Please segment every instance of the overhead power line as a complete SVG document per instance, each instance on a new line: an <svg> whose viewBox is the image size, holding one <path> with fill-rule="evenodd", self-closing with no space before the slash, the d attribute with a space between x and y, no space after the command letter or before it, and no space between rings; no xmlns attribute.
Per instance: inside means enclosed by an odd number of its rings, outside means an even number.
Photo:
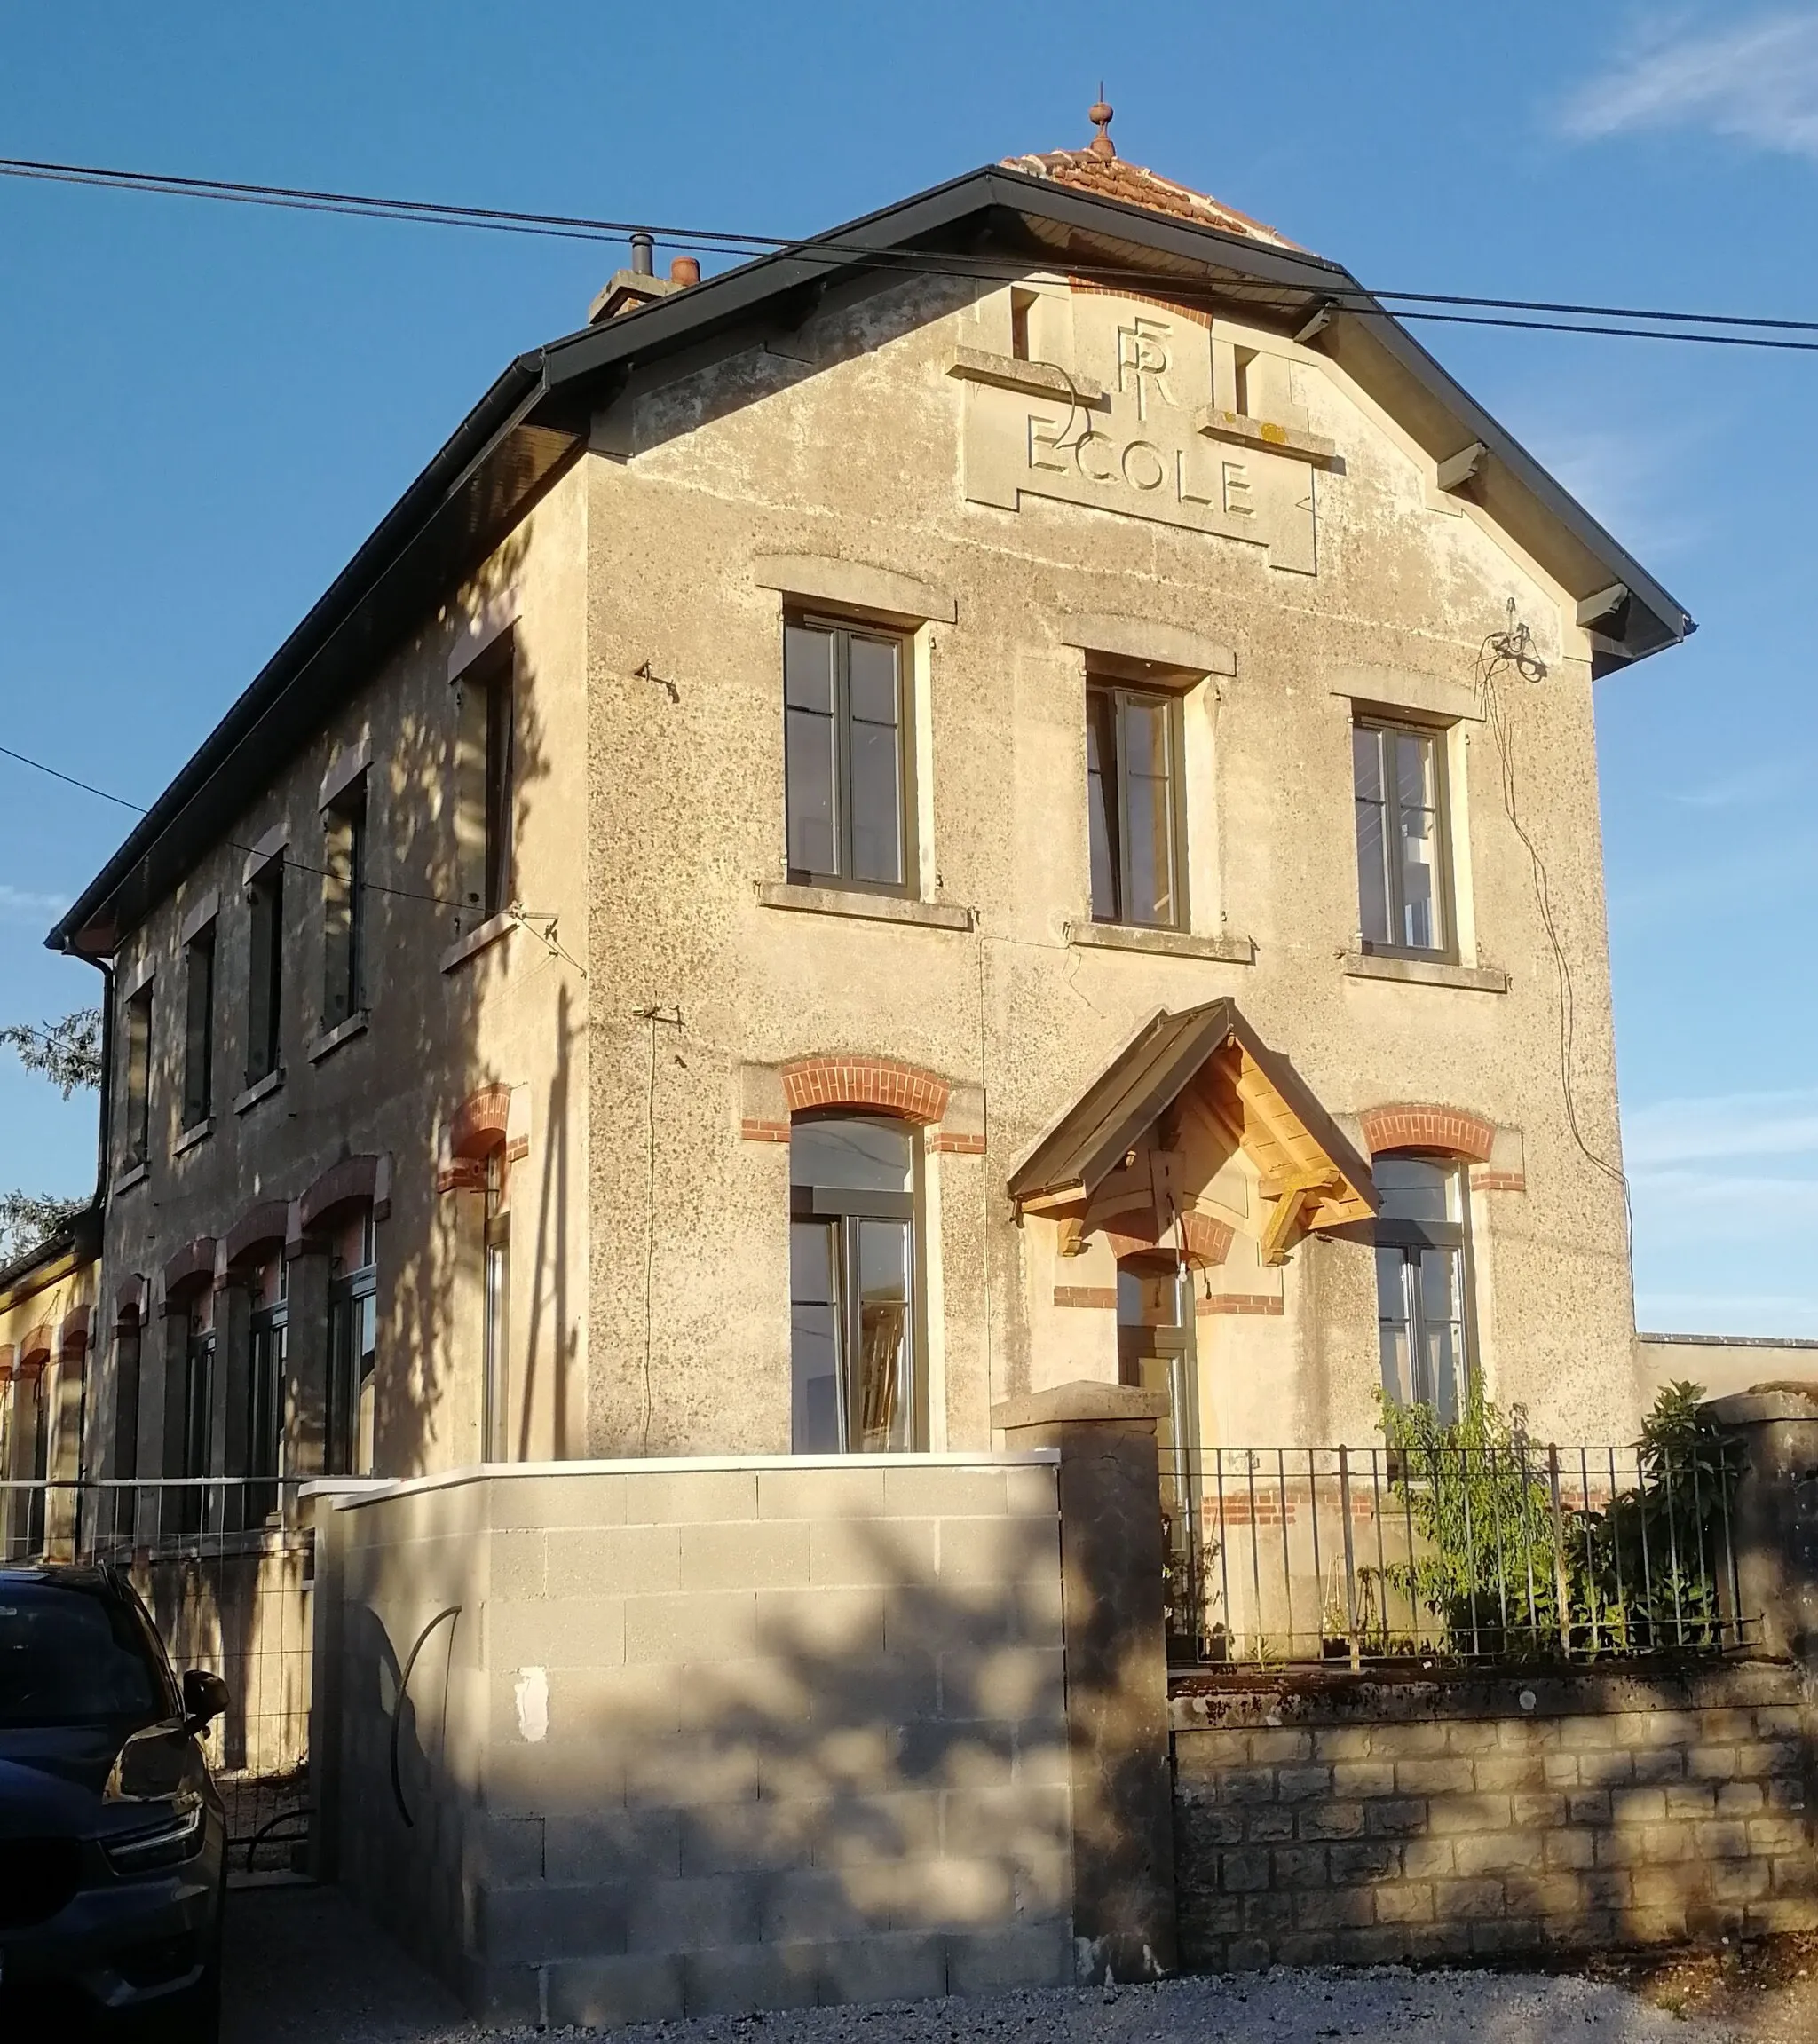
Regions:
<svg viewBox="0 0 1818 2044"><path fill-rule="evenodd" d="M125 799L69 774L41 760L1 744L0 754L27 767L141 817L150 814L147 806ZM362 891L422 902L465 912L472 905L431 893L387 886L365 879L360 883ZM287 845L278 856L289 870L343 880L345 875L330 873L328 869L298 859ZM257 848L226 839L225 848L251 856Z"/></svg>
<svg viewBox="0 0 1818 2044"><path fill-rule="evenodd" d="M499 208L0 156L0 176L153 194L595 243L646 232L677 247L747 260L771 253L834 257L861 266L968 278L1006 278L1024 272L1003 259L900 249L831 237L808 238ZM1329 295L1334 308L1362 317L1387 317L1406 320L1818 352L1818 343L1771 337L1783 333L1818 333L1816 320L1385 289L1365 291L1336 283ZM1151 272L1094 264L1075 272L1088 281L1155 286ZM1229 280L1221 291L1243 291L1245 283ZM1649 321L1646 327L1610 325L1611 320ZM1262 293L1275 288L1255 283L1246 288ZM1420 306L1465 309L1423 312ZM1514 314L1554 314L1545 320Z"/></svg>

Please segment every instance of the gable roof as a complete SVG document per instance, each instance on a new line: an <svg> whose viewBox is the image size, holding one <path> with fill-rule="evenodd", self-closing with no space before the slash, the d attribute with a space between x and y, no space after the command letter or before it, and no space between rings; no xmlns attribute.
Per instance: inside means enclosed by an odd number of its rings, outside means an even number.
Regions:
<svg viewBox="0 0 1818 2044"><path fill-rule="evenodd" d="M1620 585L1629 593L1601 642L1606 664L1637 659L1677 642L1695 627L1686 611L1339 265L1295 248L1253 222L1135 166L1089 173L1062 151L1036 163L986 167L518 357L482 398L45 939L50 947L105 956L229 829L247 801L373 673L431 605L478 564L584 448L589 420L635 370L743 329L799 323L832 286L854 281L873 288L932 261L1001 277L1007 264L1117 273L1146 288L1297 334L1316 312L1331 316L1313 343L1332 357L1437 461L1481 445L1474 490L1477 500L1515 542L1580 600Z"/></svg>
<svg viewBox="0 0 1818 2044"><path fill-rule="evenodd" d="M1277 248L1297 249L1299 246L1277 231L1220 201L1121 157L1089 146L1005 158L1001 167L1099 196L1194 221L1212 228Z"/></svg>
<svg viewBox="0 0 1818 2044"><path fill-rule="evenodd" d="M1073 1195L1088 1199L1161 1115L1178 1101L1212 1058L1233 1043L1245 1054L1292 1124L1341 1177L1355 1200L1369 1210L1375 1205L1370 1167L1339 1128L1288 1060L1266 1046L1229 996L1190 1010L1158 1013L1103 1070L1011 1176L1007 1190L1019 1206L1035 1199Z"/></svg>

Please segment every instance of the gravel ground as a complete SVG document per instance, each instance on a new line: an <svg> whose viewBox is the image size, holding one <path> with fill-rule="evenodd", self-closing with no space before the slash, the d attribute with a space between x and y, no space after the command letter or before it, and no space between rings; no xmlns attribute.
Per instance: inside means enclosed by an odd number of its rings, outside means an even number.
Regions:
<svg viewBox="0 0 1818 2044"><path fill-rule="evenodd" d="M1264 1976L1182 1979L1149 1987L1026 1992L989 1998L800 2011L744 2018L703 2018L613 2032L620 2044L1348 2044L1412 2036L1420 2044L1811 2044L1818 2035L1818 1982L1790 1962L1757 1988L1733 1977L1723 1996L1664 1992L1640 1971L1624 1980L1514 1973L1281 1970ZM488 2032L466 2020L453 2000L333 1890L296 1888L242 1891L230 1898L224 2044L530 2044L534 2031Z"/></svg>

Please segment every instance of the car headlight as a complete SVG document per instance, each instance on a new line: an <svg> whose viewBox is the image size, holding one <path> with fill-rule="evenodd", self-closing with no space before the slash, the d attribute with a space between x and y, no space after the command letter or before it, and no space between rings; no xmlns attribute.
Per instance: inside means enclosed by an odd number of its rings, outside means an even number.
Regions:
<svg viewBox="0 0 1818 2044"><path fill-rule="evenodd" d="M200 1852L203 1843L205 1807L200 1793L191 1788L172 1800L154 1821L122 1834L115 1834L104 1841L104 1852L117 1873L135 1874L181 1863Z"/></svg>
<svg viewBox="0 0 1818 2044"><path fill-rule="evenodd" d="M147 1727L128 1737L118 1755L103 1793L104 1803L140 1805L144 1821L112 1827L101 1842L107 1859L117 1872L131 1874L183 1862L201 1851L204 1840L206 1772L193 1740L182 1726L166 1723Z"/></svg>

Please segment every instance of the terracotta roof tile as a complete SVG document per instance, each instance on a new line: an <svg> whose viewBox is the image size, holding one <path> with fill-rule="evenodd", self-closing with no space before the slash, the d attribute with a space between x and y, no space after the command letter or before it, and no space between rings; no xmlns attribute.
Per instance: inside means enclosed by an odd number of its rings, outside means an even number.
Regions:
<svg viewBox="0 0 1818 2044"><path fill-rule="evenodd" d="M1271 246L1292 249L1300 247L1278 232L1212 197L1187 187L1147 168L1088 147L1013 156L1002 160L1007 168L1103 197L1166 213Z"/></svg>

